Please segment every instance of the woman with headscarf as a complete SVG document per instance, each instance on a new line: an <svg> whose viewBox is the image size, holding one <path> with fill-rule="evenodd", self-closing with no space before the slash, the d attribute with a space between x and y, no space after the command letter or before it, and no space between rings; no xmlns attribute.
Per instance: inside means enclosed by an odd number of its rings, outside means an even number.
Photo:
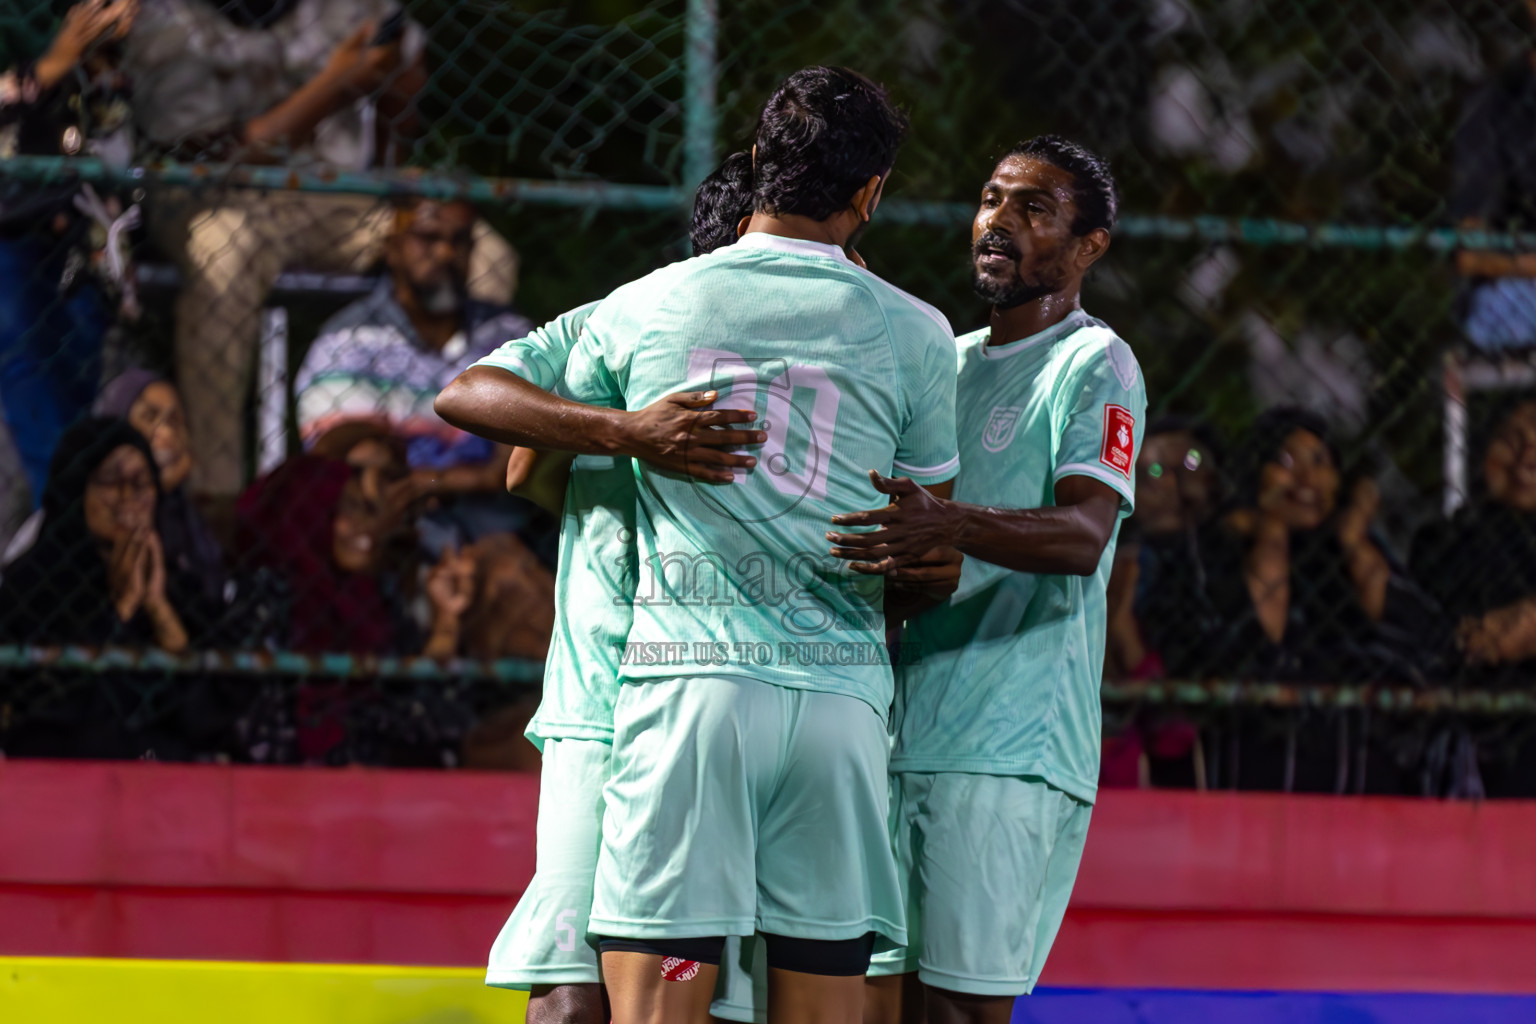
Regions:
<svg viewBox="0 0 1536 1024"><path fill-rule="evenodd" d="M1530 691L1536 674L1536 400L1524 396L1505 400L1490 419L1493 426L1485 447L1481 474L1474 478L1470 500L1451 517L1426 524L1414 538L1411 564L1418 579L1434 593L1445 609L1455 680L1475 686ZM1446 758L1452 769L1476 763L1488 796L1536 797L1536 741L1524 725L1510 728L1488 721L1475 737L1470 729L1457 730L1435 753L1456 751L1461 756ZM1445 791L1464 790L1453 776Z"/></svg>
<svg viewBox="0 0 1536 1024"><path fill-rule="evenodd" d="M1463 676L1483 685L1515 685L1528 688L1536 658L1536 402L1525 398L1499 416L1486 448L1482 476L1471 501L1449 519L1428 524L1415 538L1412 563L1417 574L1442 602L1454 625L1455 642L1464 662Z"/></svg>
<svg viewBox="0 0 1536 1024"><path fill-rule="evenodd" d="M103 388L93 407L94 415L124 419L148 441L159 473L163 493L156 517L156 526L170 570L181 577L210 606L222 604L227 578L222 551L189 495L186 484L194 465L183 403L176 387L163 377L147 369L132 368L117 376Z"/></svg>
<svg viewBox="0 0 1536 1024"><path fill-rule="evenodd" d="M1222 520L1225 563L1211 572L1215 607L1237 610L1215 655L1223 672L1272 680L1349 683L1376 681L1417 682L1423 673L1417 653L1433 608L1373 533L1379 495L1373 480L1360 478L1345 496L1339 453L1321 416L1288 406L1267 411L1254 423L1238 489L1239 506Z"/></svg>
<svg viewBox="0 0 1536 1024"><path fill-rule="evenodd" d="M1211 530L1209 585L1212 606L1225 614L1225 622L1208 635L1211 675L1261 682L1346 685L1371 683L1414 684L1424 681L1436 615L1433 603L1406 575L1373 530L1378 496L1373 480L1362 478L1346 489L1339 453L1322 418L1300 408L1277 408L1262 414L1253 425L1244 457L1238 460L1237 505ZM1345 713L1304 707L1288 715L1233 710L1226 738L1213 746L1222 761L1214 784L1263 789L1396 792L1410 786L1414 767L1361 732L1361 722Z"/></svg>
<svg viewBox="0 0 1536 1024"><path fill-rule="evenodd" d="M153 645L175 653L188 648L188 634L171 593L163 546L154 524L161 495L158 471L149 445L135 429L119 419L94 418L81 421L64 433L53 457L43 496L43 519L37 542L8 568L0 588L0 642L36 644L110 644Z"/></svg>
<svg viewBox="0 0 1536 1024"><path fill-rule="evenodd" d="M301 454L249 487L239 502L240 549L253 564L274 568L285 578L292 593L291 645L304 653L452 656L459 647L461 624L474 596L474 562L452 552L430 573L425 590L433 614L426 637L408 614L408 597L414 583L414 553L402 504L391 497L388 467L356 467L336 459ZM441 683L413 697L416 715L397 715L401 701L388 701L372 686L340 682L302 685L296 697L299 753L301 760L377 763L442 763L442 751L455 750L473 715Z"/></svg>

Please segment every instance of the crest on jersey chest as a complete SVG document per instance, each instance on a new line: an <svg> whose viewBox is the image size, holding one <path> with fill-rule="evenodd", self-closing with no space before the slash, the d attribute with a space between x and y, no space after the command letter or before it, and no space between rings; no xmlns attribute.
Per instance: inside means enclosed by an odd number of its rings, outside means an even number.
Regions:
<svg viewBox="0 0 1536 1024"><path fill-rule="evenodd" d="M993 408L983 432L982 441L983 447L989 452L1000 452L1012 442L1023 414L1021 407L1000 405Z"/></svg>

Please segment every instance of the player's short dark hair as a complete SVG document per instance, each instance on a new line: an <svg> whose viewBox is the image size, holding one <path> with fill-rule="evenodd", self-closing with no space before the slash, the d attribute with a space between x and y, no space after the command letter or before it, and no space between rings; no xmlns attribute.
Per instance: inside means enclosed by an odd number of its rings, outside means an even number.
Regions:
<svg viewBox="0 0 1536 1024"><path fill-rule="evenodd" d="M700 183L695 194L690 231L690 238L694 255L702 255L737 241L737 228L741 218L752 214L754 205L752 158L750 152L740 151L727 156L720 166Z"/></svg>
<svg viewBox="0 0 1536 1024"><path fill-rule="evenodd" d="M908 121L879 84L848 68L816 66L798 71L785 80L768 100L757 125L755 163L755 208L764 213L802 216L824 221L848 207L851 197L873 177L889 172L908 129Z"/></svg>
<svg viewBox="0 0 1536 1024"><path fill-rule="evenodd" d="M1118 216L1118 197L1116 185L1108 162L1085 147L1058 135L1048 134L1035 137L1015 145L1004 157L1025 156L1044 161L1072 175L1074 179L1073 197L1077 212L1071 230L1075 236L1081 237L1097 229L1112 230Z"/></svg>

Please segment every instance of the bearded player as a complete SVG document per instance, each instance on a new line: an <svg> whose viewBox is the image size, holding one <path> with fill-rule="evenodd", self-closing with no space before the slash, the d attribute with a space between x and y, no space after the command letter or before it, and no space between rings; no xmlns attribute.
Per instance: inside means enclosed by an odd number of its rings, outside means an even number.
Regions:
<svg viewBox="0 0 1536 1024"><path fill-rule="evenodd" d="M1116 213L1115 185L1104 161L1060 136L1044 136L1021 144L1002 158L984 188L972 229L975 290L993 303L989 326L958 339L957 428L961 465L951 501L932 496L910 481L877 478L876 487L895 498L886 508L834 517L841 526L882 526L875 533L829 533L837 553L865 572L884 573L935 547L953 545L966 555L960 587L945 603L910 620L902 646L920 655L898 667L893 722L891 826L908 910L908 948L874 957L865 1020L922 1019L932 1024L1007 1022L1015 997L1033 990L1066 908L1085 841L1097 782L1101 725L1099 695L1106 636L1106 592L1118 522L1133 510L1133 471L1145 416L1145 390L1137 362L1126 342L1080 307L1083 276L1106 253Z"/></svg>
<svg viewBox="0 0 1536 1024"><path fill-rule="evenodd" d="M693 412L703 402L692 396L673 395L617 425L631 434L622 456L579 456L571 463L564 493L557 581L556 621L544 677L543 699L526 735L543 753L535 877L494 944L487 973L488 985L531 991L526 1020L532 1024L601 1024L607 1020L595 949L587 937L603 810L602 788L608 781L619 670L618 649L628 635L636 586L634 529L635 483L630 456L686 471L675 456L679 447L691 450L691 468L748 465L751 458L718 449L754 443L760 433L736 430L703 434L716 426L752 415ZM437 409L448 421L486 437L497 437L498 406L528 387L552 389L563 375L568 357L597 301L568 312L524 338L511 341L464 373L438 398ZM698 187L690 235L696 255L732 243L752 209L750 154L733 154ZM512 458L518 477L532 472L533 453L519 448Z"/></svg>

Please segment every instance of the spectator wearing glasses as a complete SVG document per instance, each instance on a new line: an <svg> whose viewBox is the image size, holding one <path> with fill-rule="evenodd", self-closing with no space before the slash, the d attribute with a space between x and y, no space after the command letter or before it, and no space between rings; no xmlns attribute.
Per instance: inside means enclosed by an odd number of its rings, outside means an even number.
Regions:
<svg viewBox="0 0 1536 1024"><path fill-rule="evenodd" d="M153 453L140 433L121 419L94 418L81 421L64 433L55 452L43 498L43 519L37 541L8 568L0 585L0 643L158 646L175 654L188 649L189 639L177 601L175 576L168 571L163 546L154 523L162 492Z"/></svg>
<svg viewBox="0 0 1536 1024"><path fill-rule="evenodd" d="M511 309L470 299L467 286L475 213L468 204L419 201L399 208L384 251L388 273L370 295L344 309L324 325L303 361L296 380L298 426L307 447L343 423L368 422L405 440L412 496L437 499L438 508L422 522L424 544L434 558L448 548L517 529L526 519L528 506L504 493L508 449L446 424L433 409L434 398L465 367L490 353L506 340L526 335L533 325Z"/></svg>
<svg viewBox="0 0 1536 1024"><path fill-rule="evenodd" d="M1212 429L1197 419L1167 415L1150 423L1137 464L1137 510L1125 525L1109 589L1110 623L1109 649L1117 676L1124 678L1157 678L1169 673L1181 678L1198 677L1203 669L1199 661L1204 634L1212 627L1205 549L1206 533L1224 498L1220 446Z"/></svg>
<svg viewBox="0 0 1536 1024"><path fill-rule="evenodd" d="M1109 621L1106 674L1124 679L1198 679L1205 675L1208 638L1221 622L1209 595L1208 564L1211 525L1224 497L1221 448L1212 428L1197 419L1166 415L1149 423L1137 466L1137 509L1124 526L1107 594ZM1203 763L1197 753L1197 731L1182 715L1139 715L1106 729L1101 780L1105 786L1128 787L1147 785L1203 786Z"/></svg>
<svg viewBox="0 0 1536 1024"><path fill-rule="evenodd" d="M209 607L223 602L228 577L221 548L190 497L187 484L193 467L192 447L180 392L170 381L148 369L136 368L125 371L104 387L94 406L95 415L124 419L149 442L160 478L162 493L155 524L169 565L195 587Z"/></svg>

